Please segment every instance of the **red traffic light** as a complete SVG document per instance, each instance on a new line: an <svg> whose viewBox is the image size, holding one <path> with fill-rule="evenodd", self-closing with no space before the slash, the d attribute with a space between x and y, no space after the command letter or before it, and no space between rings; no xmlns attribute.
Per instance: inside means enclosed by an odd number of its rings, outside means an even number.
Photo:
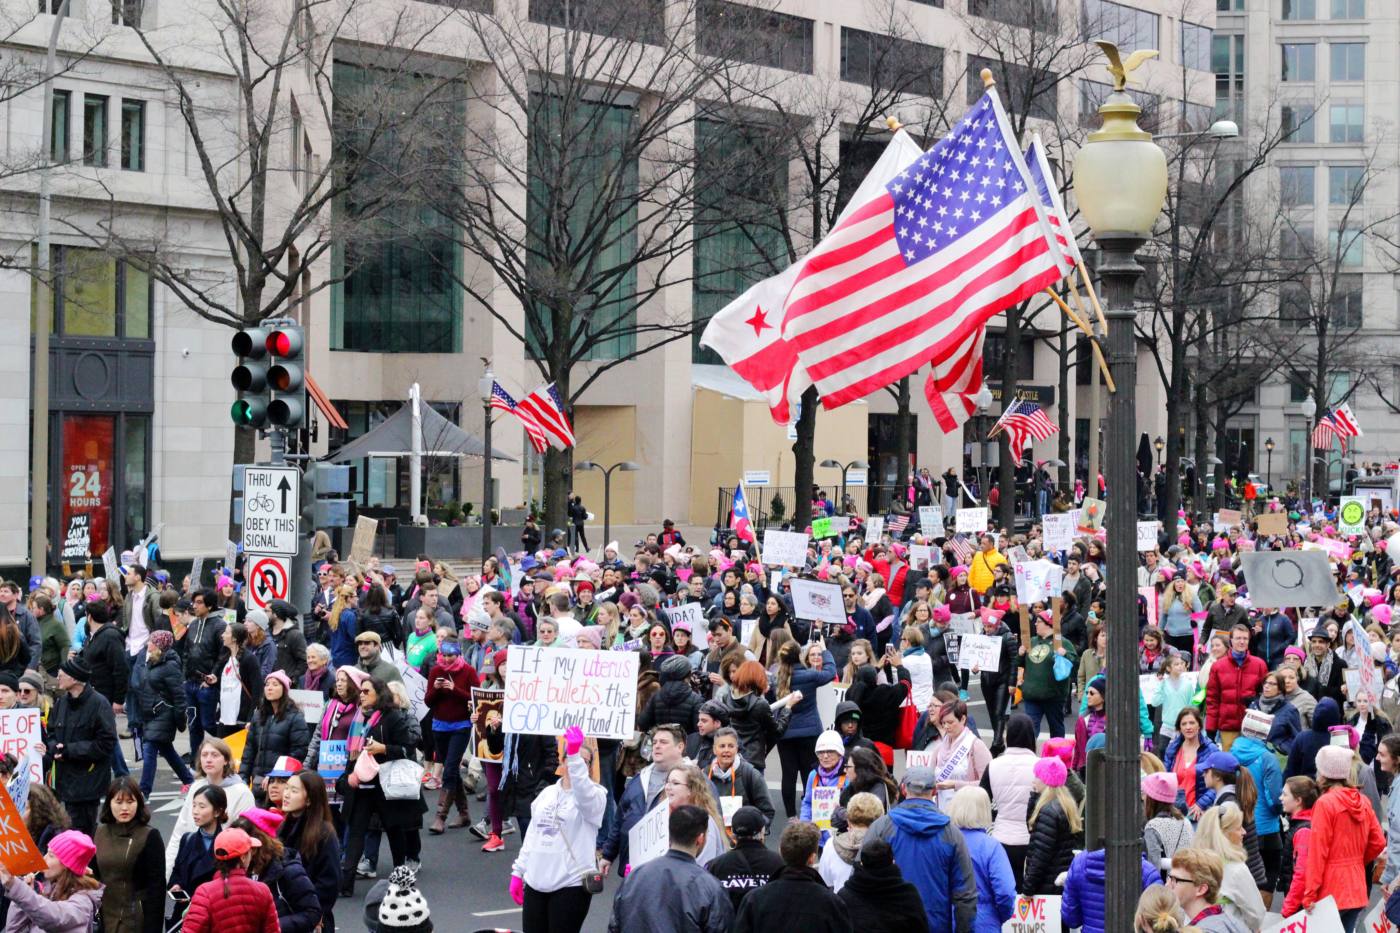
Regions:
<svg viewBox="0 0 1400 933"><path fill-rule="evenodd" d="M300 328L279 328L269 333L266 338L265 345L267 352L274 356L284 358L298 356L302 353L303 343L303 337Z"/></svg>

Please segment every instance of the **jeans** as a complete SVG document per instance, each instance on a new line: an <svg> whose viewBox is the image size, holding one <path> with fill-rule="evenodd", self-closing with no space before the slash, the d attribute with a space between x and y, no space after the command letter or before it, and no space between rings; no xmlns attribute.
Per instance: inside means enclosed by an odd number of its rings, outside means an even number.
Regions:
<svg viewBox="0 0 1400 933"><path fill-rule="evenodd" d="M1022 704L1022 711L1031 719L1035 733L1039 734L1042 718L1046 719L1051 736L1059 738L1065 736L1064 727L1065 719L1063 713L1062 701L1057 698L1046 701L1038 701L1023 697Z"/></svg>
<svg viewBox="0 0 1400 933"><path fill-rule="evenodd" d="M114 778L129 776L130 770L126 763L122 749L121 740L119 737L113 747L111 767Z"/></svg>
<svg viewBox="0 0 1400 933"><path fill-rule="evenodd" d="M443 765L442 787L453 792L462 783L461 768L461 759L470 745L471 729L468 728L454 731L434 731L433 735L436 748L436 757Z"/></svg>
<svg viewBox="0 0 1400 933"><path fill-rule="evenodd" d="M215 734L218 717L218 691L216 687L190 682L186 682L185 687L187 700L194 714L190 721L191 747L195 754L206 733Z"/></svg>
<svg viewBox="0 0 1400 933"><path fill-rule="evenodd" d="M1366 908L1353 908L1339 911L1341 922L1345 933L1353 933L1360 918L1362 913Z"/></svg>
<svg viewBox="0 0 1400 933"><path fill-rule="evenodd" d="M616 804L614 788L614 777L616 773L616 749L613 742L600 743L599 756L601 784L605 790L606 802L604 817L596 839L596 848L602 848L611 832L612 822L616 818ZM522 840L529 822L530 814L529 802L525 800L523 807L519 801L516 807L516 818Z"/></svg>
<svg viewBox="0 0 1400 933"><path fill-rule="evenodd" d="M142 738L142 753L143 757L140 787L143 795L150 796L159 760L162 756L180 778L182 784L191 784L194 780L194 775L175 749L172 741L158 742Z"/></svg>

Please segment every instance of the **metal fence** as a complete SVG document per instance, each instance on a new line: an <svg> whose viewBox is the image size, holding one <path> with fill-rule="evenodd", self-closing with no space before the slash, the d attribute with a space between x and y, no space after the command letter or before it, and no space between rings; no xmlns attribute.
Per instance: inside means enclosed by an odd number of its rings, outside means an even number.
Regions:
<svg viewBox="0 0 1400 933"><path fill-rule="evenodd" d="M796 509L796 488L792 486L744 486L752 522L757 528L789 521L805 524L811 522L810 502L801 510ZM857 510L863 515L882 515L888 512L891 504L904 488L892 485L847 486L845 492L855 500ZM717 487L716 526L722 528L729 527L729 518L735 487ZM825 490L831 500L839 506L842 498L842 490L839 484L818 484L815 488Z"/></svg>

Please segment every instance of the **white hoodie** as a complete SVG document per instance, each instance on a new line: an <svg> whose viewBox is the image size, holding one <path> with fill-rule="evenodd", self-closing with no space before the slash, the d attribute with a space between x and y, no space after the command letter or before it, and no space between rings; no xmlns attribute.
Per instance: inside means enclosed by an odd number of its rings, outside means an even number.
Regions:
<svg viewBox="0 0 1400 933"><path fill-rule="evenodd" d="M605 813L606 797L604 789L590 779L588 766L579 754L565 759L571 786L568 790L559 783L552 784L541 791L531 805L531 820L519 854L512 867L512 874L520 877L534 890L546 893L581 884L581 875L595 868L596 838Z"/></svg>

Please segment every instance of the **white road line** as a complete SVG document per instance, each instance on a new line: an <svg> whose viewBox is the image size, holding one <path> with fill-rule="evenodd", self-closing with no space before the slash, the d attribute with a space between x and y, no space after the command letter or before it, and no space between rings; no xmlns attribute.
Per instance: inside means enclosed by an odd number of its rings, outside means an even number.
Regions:
<svg viewBox="0 0 1400 933"><path fill-rule="evenodd" d="M519 913L523 910L520 906L508 909L480 912L475 912L471 915L478 917L489 917L506 915Z"/></svg>

